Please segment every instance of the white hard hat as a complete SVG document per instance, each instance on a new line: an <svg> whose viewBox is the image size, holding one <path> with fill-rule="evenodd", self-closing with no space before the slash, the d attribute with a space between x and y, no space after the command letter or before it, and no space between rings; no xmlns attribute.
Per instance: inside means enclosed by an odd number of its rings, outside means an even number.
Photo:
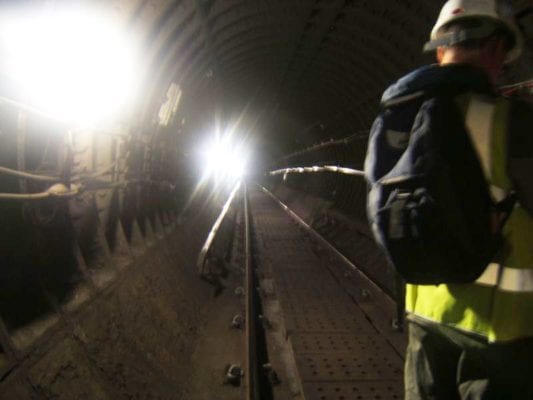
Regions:
<svg viewBox="0 0 533 400"><path fill-rule="evenodd" d="M523 44L521 34L515 22L512 8L509 3L499 0L448 0L442 8L438 19L432 30L430 40L425 47L426 50L432 50L441 45L448 45L471 39L481 39L488 36L494 32L494 26L498 24L507 29L513 40L513 44L506 57L505 62L509 63L517 59L521 53ZM452 34L447 38L442 35L439 30L452 22L464 19L478 19L482 21L492 22L491 27L486 27L466 29L458 34ZM454 42L450 43L448 39Z"/></svg>

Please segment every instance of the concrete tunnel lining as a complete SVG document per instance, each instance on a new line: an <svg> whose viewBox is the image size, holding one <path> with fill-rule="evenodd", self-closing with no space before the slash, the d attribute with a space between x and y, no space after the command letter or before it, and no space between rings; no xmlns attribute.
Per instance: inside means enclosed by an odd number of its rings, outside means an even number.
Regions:
<svg viewBox="0 0 533 400"><path fill-rule="evenodd" d="M208 356L234 360L240 357L238 346L225 336L225 313L234 308L237 300L226 292L215 298L211 287L197 278L195 262L200 249L228 194L200 190L192 201L199 177L195 158L197 143L218 119L228 126L237 119L256 147L256 175L265 170L325 164L361 169L366 147L366 138L384 88L407 71L432 59L420 52L443 1L401 0L274 0L115 0L108 2L86 1L79 4L104 6L137 42L142 56L137 78L138 92L111 131L88 130L86 135L70 135L61 123L0 103L0 166L33 173L90 177L83 193L72 200L47 200L40 203L0 202L0 318L0 399L88 398L210 398L214 393L235 396L230 387L218 385L218 365L201 372ZM264 179L263 183L351 260L364 260L360 267L391 296L396 294L394 275L370 238L364 206L367 187L358 176L323 175ZM502 85L530 79L533 65L533 15L522 21L526 31L525 53L520 62L506 71ZM49 188L43 183L0 174L0 192L41 192ZM179 105L165 126L158 123L160 110L173 83L180 91ZM0 13L7 16L13 7L60 7L66 2L58 1L6 2L0 6ZM349 137L356 132L363 138L302 151L318 143ZM532 6L529 0L513 0L518 10ZM218 334L225 347L214 341Z"/></svg>

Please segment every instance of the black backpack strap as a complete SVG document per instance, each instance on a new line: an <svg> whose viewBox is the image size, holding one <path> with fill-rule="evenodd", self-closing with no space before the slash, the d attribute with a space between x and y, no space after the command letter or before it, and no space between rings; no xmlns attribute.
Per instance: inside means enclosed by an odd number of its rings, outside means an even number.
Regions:
<svg viewBox="0 0 533 400"><path fill-rule="evenodd" d="M508 153L507 166L508 174L511 181L516 192L520 205L525 209L533 216L533 180L531 177L531 171L533 171L533 134L532 130L533 122L533 107L524 101L513 99L511 102L511 111L509 117Z"/></svg>
<svg viewBox="0 0 533 400"><path fill-rule="evenodd" d="M516 193L512 190L506 198L499 202L494 205L495 210L503 216L498 222L498 226L496 231L498 234L501 233L505 225L512 213L514 208L518 201L518 197Z"/></svg>

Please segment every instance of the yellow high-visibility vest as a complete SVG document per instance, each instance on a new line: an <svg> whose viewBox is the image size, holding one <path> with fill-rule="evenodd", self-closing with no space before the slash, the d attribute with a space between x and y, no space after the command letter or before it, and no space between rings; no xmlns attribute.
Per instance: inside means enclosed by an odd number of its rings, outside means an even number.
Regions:
<svg viewBox="0 0 533 400"><path fill-rule="evenodd" d="M502 232L509 250L506 257L499 263L491 263L476 282L468 284L407 285L406 296L406 310L419 318L451 326L458 329L484 336L490 341L504 341L533 336L533 217L517 203ZM506 169L507 163L507 131L509 112L509 101L503 98L488 98L478 95L470 94L458 97L458 101L464 112L466 124L469 130L488 181L491 185L492 193L496 200L503 198L512 188Z"/></svg>

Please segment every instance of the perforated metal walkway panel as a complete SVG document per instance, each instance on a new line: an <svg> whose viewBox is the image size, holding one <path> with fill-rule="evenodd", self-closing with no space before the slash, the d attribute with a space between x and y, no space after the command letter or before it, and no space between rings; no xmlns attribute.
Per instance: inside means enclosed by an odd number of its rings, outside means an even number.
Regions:
<svg viewBox="0 0 533 400"><path fill-rule="evenodd" d="M258 252L257 263L262 274L272 279L284 316L287 338L291 342L306 400L399 399L403 397L402 374L403 362L395 349L372 323L372 315L368 315L340 284L326 264L333 261L322 253L317 254L316 245L308 235L267 195L257 190L251 192L251 205Z"/></svg>

